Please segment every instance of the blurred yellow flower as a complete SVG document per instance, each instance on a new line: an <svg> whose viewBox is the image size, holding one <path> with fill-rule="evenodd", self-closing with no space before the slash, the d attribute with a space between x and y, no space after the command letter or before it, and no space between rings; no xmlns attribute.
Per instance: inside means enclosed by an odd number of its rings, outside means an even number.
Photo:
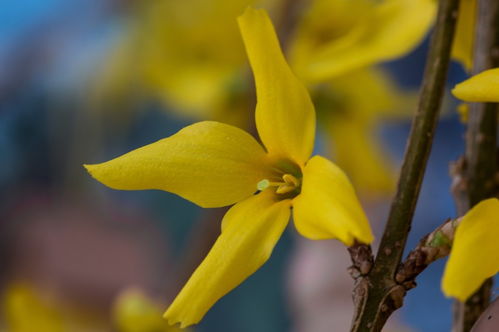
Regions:
<svg viewBox="0 0 499 332"><path fill-rule="evenodd" d="M211 0L171 1L146 1L135 5L126 32L108 56L94 90L97 93L120 94L125 95L138 89L162 101L173 110L195 118L216 119L232 115L236 116L233 122L238 122L242 112L235 110L226 111L226 106L233 106L234 95L239 93L244 82L245 58L243 46L239 38L237 26L235 19L247 5L264 2L257 0ZM272 7L273 1L266 1L268 7Z"/></svg>
<svg viewBox="0 0 499 332"><path fill-rule="evenodd" d="M181 330L175 327L170 326L164 322L161 316L162 312L159 305L146 296L143 292L138 289L127 289L120 294L114 303L113 312L113 319L120 332L180 332Z"/></svg>
<svg viewBox="0 0 499 332"><path fill-rule="evenodd" d="M422 40L434 21L436 10L436 0L386 0L382 1L362 0L315 0L298 27L296 38L290 48L291 64L301 78L313 82L328 80L353 70L400 57L412 51Z"/></svg>
<svg viewBox="0 0 499 332"><path fill-rule="evenodd" d="M54 304L48 299L42 297L29 285L21 283L13 283L8 285L4 292L3 301L4 316L6 321L9 332L31 332L35 331L44 332L61 332L65 331L65 327L63 317L61 313Z"/></svg>
<svg viewBox="0 0 499 332"><path fill-rule="evenodd" d="M126 190L145 189L161 189L175 193L203 207L218 207L234 204L222 219L222 232L211 250L164 315L171 324L178 322L185 326L197 323L217 300L238 285L265 263L289 221L292 206L294 223L299 233L310 239L338 239L347 245L352 245L355 240L369 244L373 238L368 222L347 177L335 164L320 156L310 157L314 146L315 126L315 110L306 89L291 71L282 53L272 24L265 11L248 8L239 19L239 24L255 79L257 94L257 105L255 114L257 129L265 149L250 135L239 128L213 121L200 122L187 127L170 137L133 151L105 163L85 166L96 179L113 188Z"/></svg>
<svg viewBox="0 0 499 332"><path fill-rule="evenodd" d="M492 198L481 202L474 207L463 217L456 231L450 256L445 269L442 284L442 289L445 295L450 297L454 297L464 302L475 292L486 279L491 277L499 271L499 199Z"/></svg>

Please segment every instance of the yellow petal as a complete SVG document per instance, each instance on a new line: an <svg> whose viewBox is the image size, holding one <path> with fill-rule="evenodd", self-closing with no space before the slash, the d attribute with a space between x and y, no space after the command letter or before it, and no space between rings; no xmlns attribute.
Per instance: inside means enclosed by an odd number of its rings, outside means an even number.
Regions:
<svg viewBox="0 0 499 332"><path fill-rule="evenodd" d="M290 216L290 200L276 201L275 195L270 189L237 204L228 211L223 220L223 226L222 233L205 259L197 269L163 316L172 324L180 322L182 327L197 323L214 304L219 299L242 282L266 262L287 224Z"/></svg>
<svg viewBox="0 0 499 332"><path fill-rule="evenodd" d="M240 129L229 125L211 121L205 121L188 126L171 136L130 152L112 160L101 164L85 166L94 178L111 188L125 190L158 189L174 193L203 207L218 207L232 204L248 197L255 192L257 183L262 179L267 177L266 155L263 149L252 136Z"/></svg>
<svg viewBox="0 0 499 332"><path fill-rule="evenodd" d="M463 82L456 85L452 92L456 97L464 101L471 102L499 102L499 68L489 69L474 76Z"/></svg>
<svg viewBox="0 0 499 332"><path fill-rule="evenodd" d="M372 242L373 238L368 221L357 198L353 188L345 174L335 164L320 156L313 156L306 165L303 172L303 181L301 192L293 201L293 213L295 226L300 234L311 239L324 239L337 238L348 246L352 245L354 240L366 243Z"/></svg>
<svg viewBox="0 0 499 332"><path fill-rule="evenodd" d="M340 38L336 38L316 49L311 55L308 68L304 69L303 75L307 80L318 81L332 78L351 70L381 62L395 59L412 51L423 39L434 21L437 1L431 0L385 0L373 10L372 15L364 20L359 25L352 27L351 31Z"/></svg>
<svg viewBox="0 0 499 332"><path fill-rule="evenodd" d="M469 296L475 292L486 279L496 274L499 270L499 200L494 198L483 201L478 204L469 211L462 219L456 231L450 256L445 269L442 282L442 289L445 295L450 297L454 297L464 302Z"/></svg>
<svg viewBox="0 0 499 332"><path fill-rule="evenodd" d="M265 146L270 153L278 158L288 158L302 165L309 157L313 149L315 130L315 111L307 90L291 71L283 55L271 21L265 11L248 8L243 15L238 18L240 28L254 75L257 93L256 123L259 134Z"/></svg>
<svg viewBox="0 0 499 332"><path fill-rule="evenodd" d="M477 0L461 0L459 7L459 14L452 51L452 57L462 63L466 70L470 70L472 65L474 42L477 3Z"/></svg>

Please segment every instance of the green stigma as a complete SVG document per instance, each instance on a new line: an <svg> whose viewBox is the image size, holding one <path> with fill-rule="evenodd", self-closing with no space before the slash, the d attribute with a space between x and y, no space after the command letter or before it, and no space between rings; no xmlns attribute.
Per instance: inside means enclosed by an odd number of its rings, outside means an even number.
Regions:
<svg viewBox="0 0 499 332"><path fill-rule="evenodd" d="M264 180L259 181L257 185L257 189L260 191L262 191L268 188L270 184L270 181L266 179L262 179Z"/></svg>

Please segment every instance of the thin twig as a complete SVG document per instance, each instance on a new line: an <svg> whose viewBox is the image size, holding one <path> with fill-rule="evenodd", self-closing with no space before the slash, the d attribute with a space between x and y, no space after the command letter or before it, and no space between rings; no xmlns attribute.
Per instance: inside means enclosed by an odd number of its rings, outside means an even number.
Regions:
<svg viewBox="0 0 499 332"><path fill-rule="evenodd" d="M402 304L406 289L395 281L395 275L399 266L410 228L434 134L446 80L459 3L459 0L441 0L439 6L436 27L432 37L419 104L413 123L400 176L396 195L392 204L387 223L376 258L373 268L369 274L358 281L354 292L356 311L351 331L380 331L393 311L399 308Z"/></svg>
<svg viewBox="0 0 499 332"><path fill-rule="evenodd" d="M422 238L416 248L411 251L405 260L400 266L395 277L398 284L403 284L406 290L412 289L416 286L415 279L427 266L439 259L447 256L450 252L456 228L461 220L461 218L457 219L449 219L435 230Z"/></svg>
<svg viewBox="0 0 499 332"><path fill-rule="evenodd" d="M495 195L495 177L497 169L496 150L497 128L497 116L498 106L494 103L477 103L471 105L467 129L465 158L461 163L465 166L461 178L465 184L462 188L461 195L456 195L457 205L461 215L482 200ZM478 14L474 52L473 75L487 69L499 66L499 0L480 0L478 4ZM465 332L470 331L474 323L489 304L492 281L488 280L466 303L455 302L454 311L453 332Z"/></svg>

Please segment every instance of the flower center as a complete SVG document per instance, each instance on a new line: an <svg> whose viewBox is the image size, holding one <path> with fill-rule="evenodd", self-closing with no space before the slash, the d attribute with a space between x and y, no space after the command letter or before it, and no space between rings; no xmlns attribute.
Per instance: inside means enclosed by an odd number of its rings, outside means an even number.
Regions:
<svg viewBox="0 0 499 332"><path fill-rule="evenodd" d="M258 182L257 187L258 190L262 191L270 187L274 187L276 188L275 192L278 194L285 194L289 193L294 192L298 193L301 186L301 182L298 178L291 174L287 173L283 175L279 181L271 181L267 179L264 179Z"/></svg>

